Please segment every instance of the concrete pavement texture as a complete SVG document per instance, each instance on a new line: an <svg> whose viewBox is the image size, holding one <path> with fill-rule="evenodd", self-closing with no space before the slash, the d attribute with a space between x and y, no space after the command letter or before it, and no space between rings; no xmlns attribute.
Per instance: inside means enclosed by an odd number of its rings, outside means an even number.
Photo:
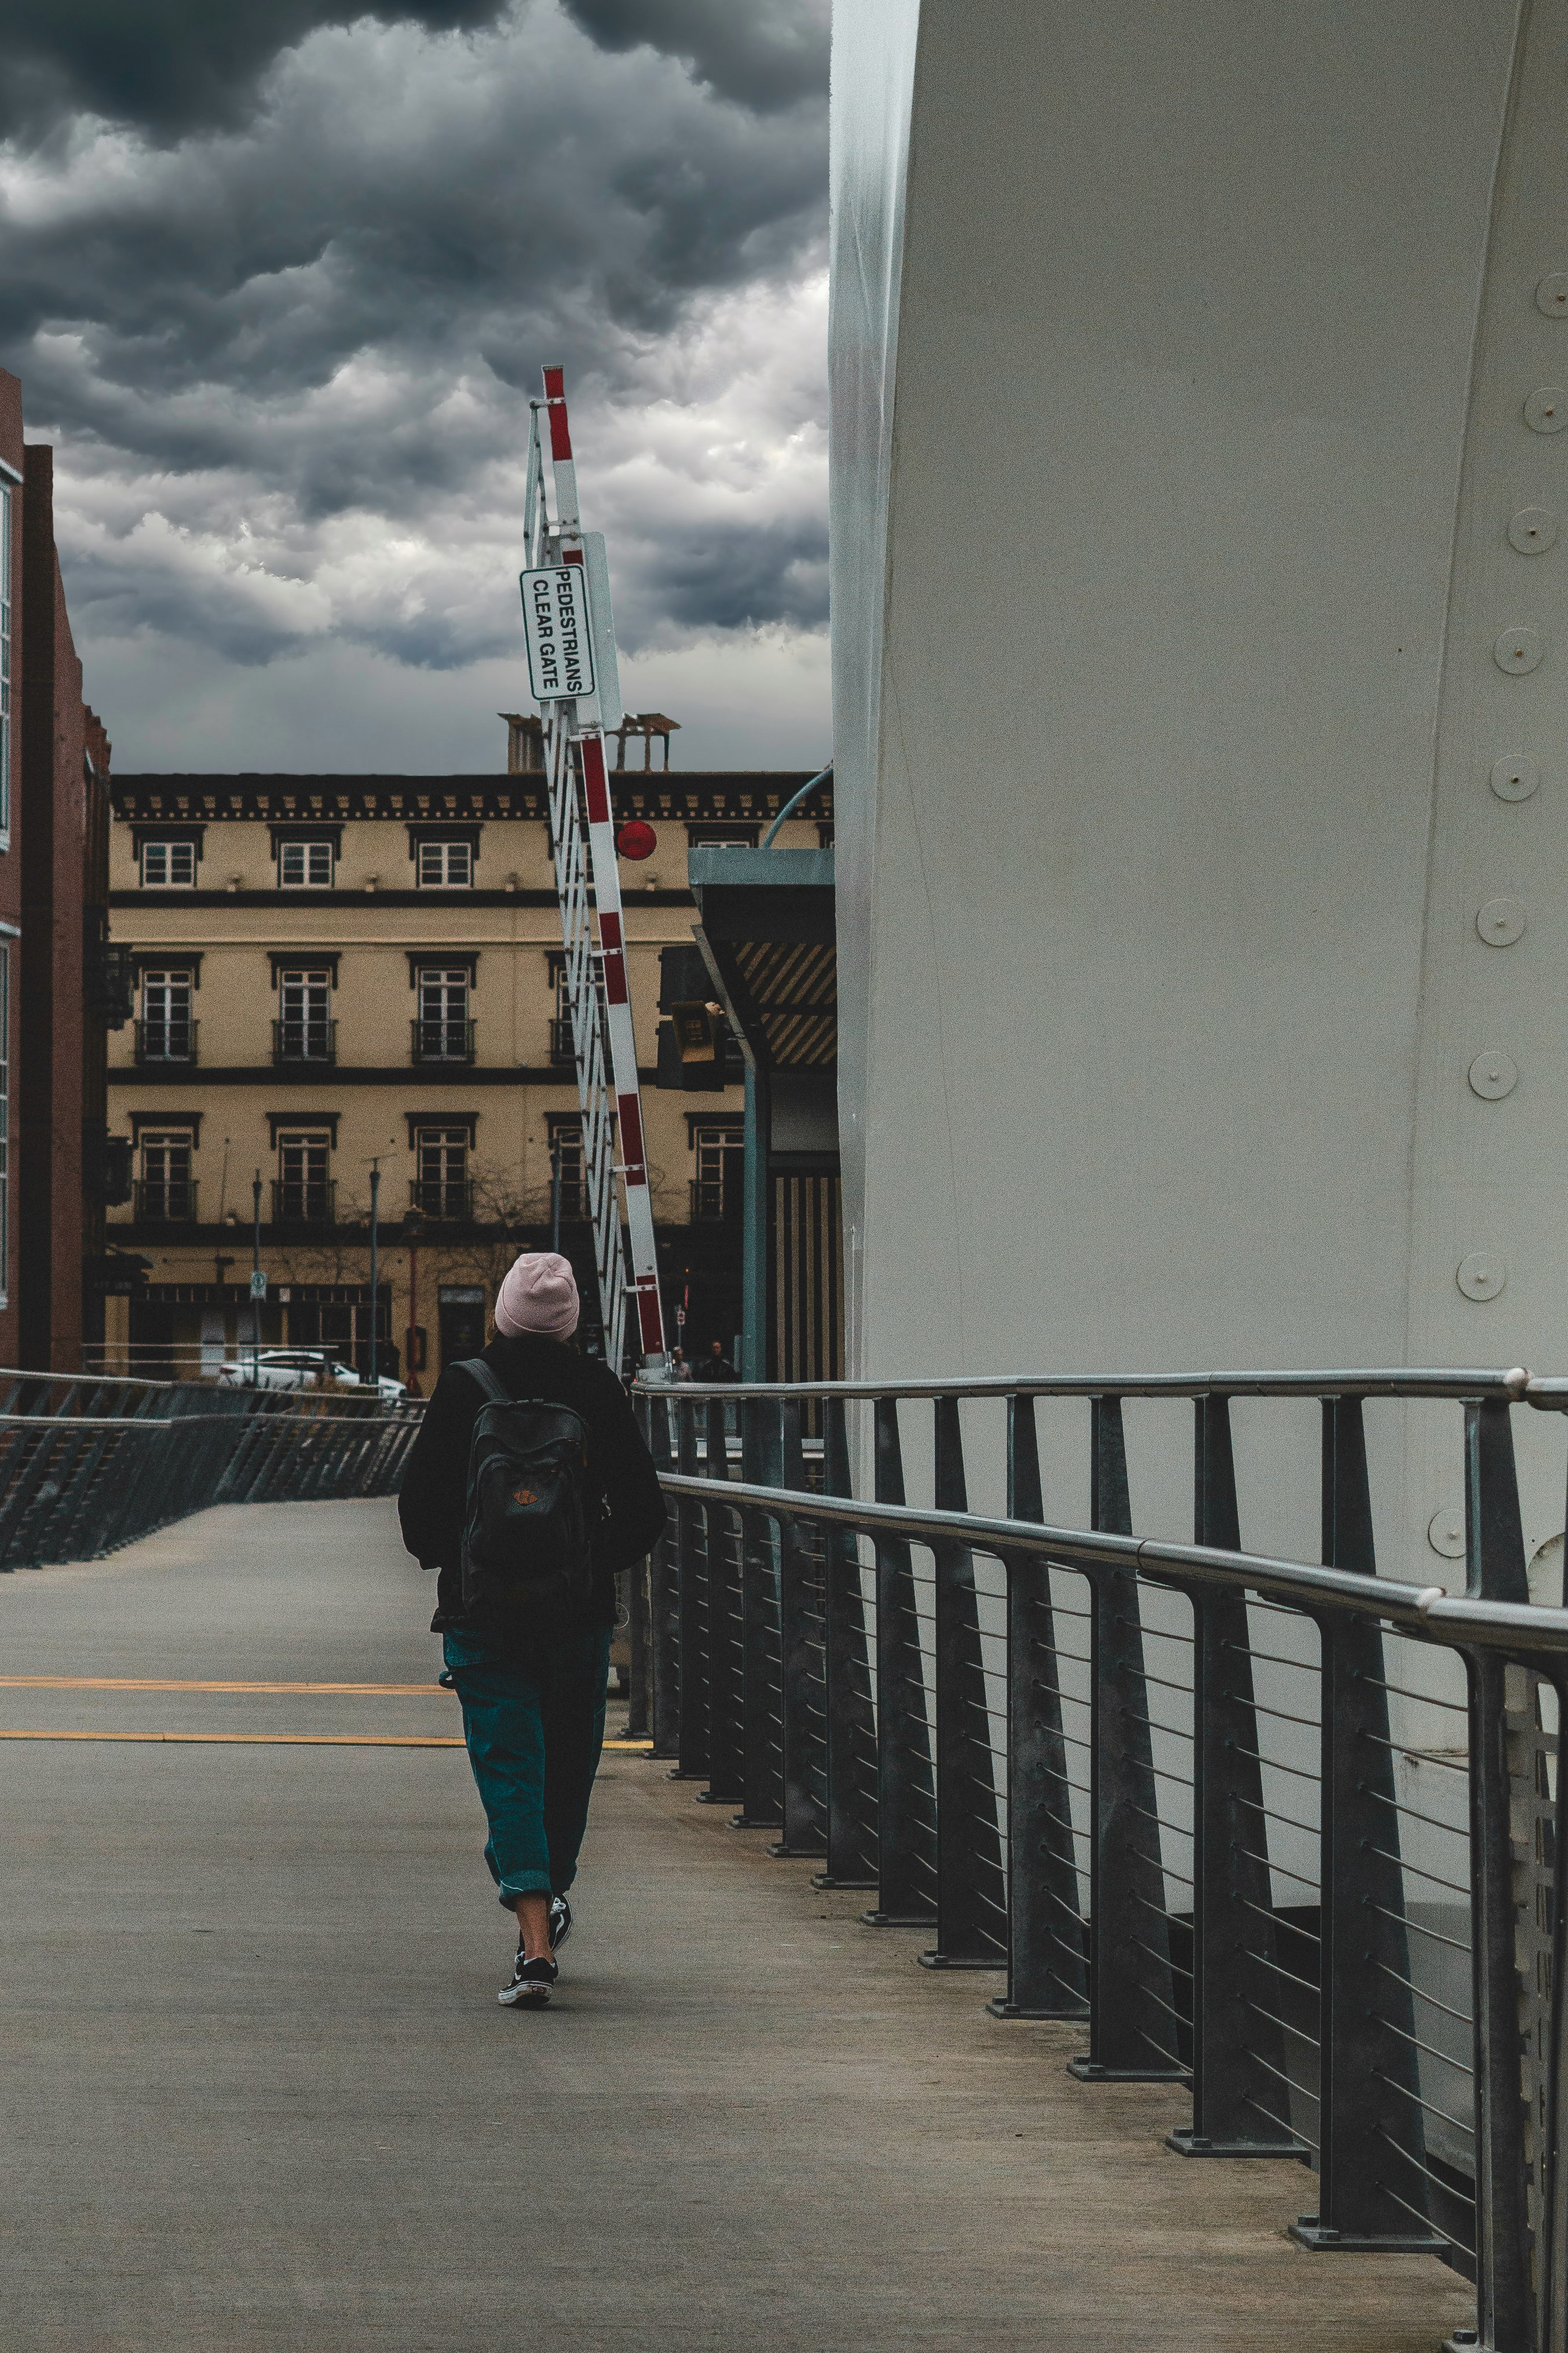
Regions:
<svg viewBox="0 0 1568 2353"><path fill-rule="evenodd" d="M0 2124L0 2347L12 2353L493 2353L539 2342L587 2353L862 2350L866 2353L1253 2353L1269 2347L1417 2353L1474 2316L1465 2286L1432 2259L1309 2256L1283 2235L1313 2185L1293 2164L1184 2162L1161 2147L1186 2104L1159 2086L1085 2087L1064 2073L1081 2031L991 2021L981 2007L995 1980L917 1969L921 1934L860 1926L861 1895L813 1892L808 1862L779 1861L640 1756L607 1759L596 1796L560 1994L542 2016L498 2006L512 1940L481 1864L482 1821L461 1750L110 1744L3 1741L5 2062ZM434 1684L429 1584L402 1553L390 1504L216 1508L104 1561L0 1579L4 1674ZM0 1687L0 1728L452 1732L456 1704L434 1687L427 1697L27 1688Z"/></svg>

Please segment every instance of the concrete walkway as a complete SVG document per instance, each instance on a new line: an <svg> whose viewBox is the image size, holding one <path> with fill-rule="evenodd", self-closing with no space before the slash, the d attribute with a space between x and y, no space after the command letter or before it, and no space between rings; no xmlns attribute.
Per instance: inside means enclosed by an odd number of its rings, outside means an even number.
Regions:
<svg viewBox="0 0 1568 2353"><path fill-rule="evenodd" d="M987 2019L987 1978L935 1978L912 1964L920 1936L860 1927L861 1897L814 1894L806 1863L778 1862L639 1756L608 1760L596 1799L562 1994L544 2017L518 2017L495 2003L512 1941L480 1864L481 1820L460 1749L0 1740L5 2058L0 2134L0 2346L18 2353L503 2353L538 2344L577 2353L1256 2353L1268 2347L1416 2353L1474 2316L1464 2285L1432 2260L1310 2257L1282 2235L1313 2186L1296 2166L1184 2162L1160 2147L1185 2105L1152 2087L1085 2088L1063 2072L1080 2032ZM427 1583L400 1552L391 1504L216 1509L105 1562L0 1579L3 1674L427 1684L437 1670ZM389 1696L55 1689L0 1687L0 1728L449 1735L456 1706L444 1694Z"/></svg>

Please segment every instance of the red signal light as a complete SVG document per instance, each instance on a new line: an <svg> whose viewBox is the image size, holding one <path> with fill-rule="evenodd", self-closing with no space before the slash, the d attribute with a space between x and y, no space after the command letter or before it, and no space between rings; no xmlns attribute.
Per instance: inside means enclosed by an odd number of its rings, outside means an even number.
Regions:
<svg viewBox="0 0 1568 2353"><path fill-rule="evenodd" d="M658 837L655 828L644 819L631 819L620 828L616 836L616 846L619 856L629 860L641 861L651 856L657 847Z"/></svg>

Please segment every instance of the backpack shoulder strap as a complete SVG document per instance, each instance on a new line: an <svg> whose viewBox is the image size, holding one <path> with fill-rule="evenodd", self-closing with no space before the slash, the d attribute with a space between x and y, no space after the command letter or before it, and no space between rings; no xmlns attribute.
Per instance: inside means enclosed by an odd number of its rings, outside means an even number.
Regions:
<svg viewBox="0 0 1568 2353"><path fill-rule="evenodd" d="M492 1369L479 1357L456 1361L451 1368L468 1375L479 1388L488 1402L510 1402L510 1394L499 1380Z"/></svg>

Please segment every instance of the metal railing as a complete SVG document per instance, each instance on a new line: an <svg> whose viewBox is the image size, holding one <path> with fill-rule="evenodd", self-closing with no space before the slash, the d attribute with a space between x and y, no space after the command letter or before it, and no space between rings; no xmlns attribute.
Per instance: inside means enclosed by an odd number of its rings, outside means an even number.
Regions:
<svg viewBox="0 0 1568 2353"><path fill-rule="evenodd" d="M173 1018L163 1019L138 1020L133 1023L134 1060L138 1065L170 1063L192 1064L196 1062L199 1023L194 1019Z"/></svg>
<svg viewBox="0 0 1568 2353"><path fill-rule="evenodd" d="M335 1222L336 1179L284 1178L272 1180L272 1223L277 1226L330 1226Z"/></svg>
<svg viewBox="0 0 1568 2353"><path fill-rule="evenodd" d="M447 1062L471 1063L475 1057L475 1024L473 1018L415 1018L411 1022L411 1060L415 1065Z"/></svg>
<svg viewBox="0 0 1568 2353"><path fill-rule="evenodd" d="M1568 2340L1568 2152L1561 2153L1564 1915L1557 1893L1559 1727L1568 1676L1568 1609L1531 1604L1513 1453L1513 1409L1568 1412L1568 1384L1509 1372L1393 1372L645 1390L637 1401L673 1512L633 1614L634 1711L680 1776L780 1836L772 1852L820 1858L819 1885L875 1889L869 1924L930 1926L929 1967L1006 1971L997 2017L1083 2021L1089 2049L1072 2068L1085 2082L1158 2081L1192 2089L1193 2118L1169 2142L1185 2156L1294 2158L1317 2172L1315 2199L1291 2232L1308 2249L1432 2252L1478 2283L1478 2343L1499 2353L1561 2353ZM1455 1489L1463 1482L1465 1596L1377 1575L1364 1409L1452 1411ZM1316 1400L1317 1561L1242 1551L1231 1409L1237 1398ZM1047 1526L1037 1406L1047 1398L1087 1405L1088 1527ZM1163 1417L1134 1400L1192 1403L1193 1543L1135 1535L1134 1500L1173 1458ZM1053 1404L1044 1456L1054 1484L1072 1438ZM996 1516L967 1508L977 1475L996 1487ZM930 1504L906 1504L906 1457L916 1459ZM1276 1496L1250 1462L1244 1492L1272 1511ZM873 1500L853 1497L851 1460L863 1461ZM823 1443L814 1464L802 1430L815 1417Z"/></svg>
<svg viewBox="0 0 1568 2353"><path fill-rule="evenodd" d="M385 1410L375 1397L217 1390L196 1383L163 1383L91 1374L75 1377L0 1368L0 1572L99 1556L212 1504L359 1498L395 1493L423 1409L406 1402Z"/></svg>
<svg viewBox="0 0 1568 2353"><path fill-rule="evenodd" d="M140 1222L182 1224L196 1222L198 1182L183 1177L136 1180L133 1192L135 1219Z"/></svg>
<svg viewBox="0 0 1568 2353"><path fill-rule="evenodd" d="M466 1222L471 1219L473 1212L473 1181L465 1178L417 1177L409 1180L409 1204L431 1222Z"/></svg>
<svg viewBox="0 0 1568 2353"><path fill-rule="evenodd" d="M723 1178L710 1179L689 1179L690 1221L694 1223L738 1222L742 1212L742 1187L740 1182Z"/></svg>
<svg viewBox="0 0 1568 2353"><path fill-rule="evenodd" d="M308 1063L334 1064L336 1060L336 1018L311 1019L304 1018L274 1019L272 1026L273 1043L272 1059L274 1065Z"/></svg>

